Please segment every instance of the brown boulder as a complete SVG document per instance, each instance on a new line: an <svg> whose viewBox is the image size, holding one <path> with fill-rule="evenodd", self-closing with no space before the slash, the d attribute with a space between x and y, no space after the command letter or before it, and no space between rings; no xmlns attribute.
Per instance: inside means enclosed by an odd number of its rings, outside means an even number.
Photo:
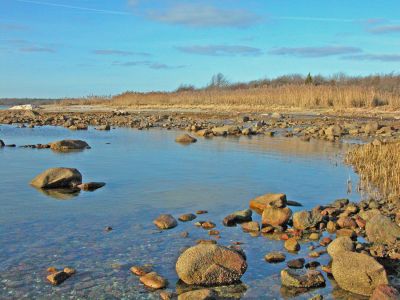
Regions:
<svg viewBox="0 0 400 300"><path fill-rule="evenodd" d="M159 275L155 272L151 272L144 275L139 278L140 282L141 282L146 286L155 289L159 289L163 288L167 286L167 280Z"/></svg>
<svg viewBox="0 0 400 300"><path fill-rule="evenodd" d="M69 188L82 183L82 176L80 172L76 169L72 168L51 168L40 174L33 179L30 184L37 188L49 189L62 188Z"/></svg>
<svg viewBox="0 0 400 300"><path fill-rule="evenodd" d="M85 141L79 140L63 140L59 141L53 142L49 144L51 149L57 151L64 151L77 150L90 149L90 147Z"/></svg>
<svg viewBox="0 0 400 300"><path fill-rule="evenodd" d="M262 214L262 223L263 225L282 226L286 225L292 215L292 212L290 208L286 207L282 208L269 207L265 208Z"/></svg>
<svg viewBox="0 0 400 300"><path fill-rule="evenodd" d="M181 143L193 143L197 141L197 139L193 137L188 134L183 134L179 136L175 139L176 142Z"/></svg>
<svg viewBox="0 0 400 300"><path fill-rule="evenodd" d="M400 236L400 227L394 222L389 218L380 214L370 219L366 224L366 231L367 237L370 242L374 242L386 244L391 244L395 243Z"/></svg>
<svg viewBox="0 0 400 300"><path fill-rule="evenodd" d="M371 297L370 296L370 300L396 300L400 299L400 295L399 291L395 288L389 285L385 284L381 284L376 287Z"/></svg>
<svg viewBox="0 0 400 300"><path fill-rule="evenodd" d="M270 206L281 207L286 206L287 201L286 196L285 194L264 194L266 195L259 196L251 200L249 204L250 208L261 214L264 210L266 208Z"/></svg>
<svg viewBox="0 0 400 300"><path fill-rule="evenodd" d="M159 228L162 229L169 229L173 228L177 226L177 222L175 218L172 215L168 214L163 214L161 215L152 222Z"/></svg>

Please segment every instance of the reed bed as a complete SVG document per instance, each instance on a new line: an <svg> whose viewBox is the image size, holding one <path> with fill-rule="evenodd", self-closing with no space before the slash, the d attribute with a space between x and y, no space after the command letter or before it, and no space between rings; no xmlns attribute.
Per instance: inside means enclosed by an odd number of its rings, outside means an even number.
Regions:
<svg viewBox="0 0 400 300"><path fill-rule="evenodd" d="M372 144L368 144L357 146L348 152L345 161L354 166L357 173L359 173L361 180L361 184L362 188L377 189L381 195L389 198L394 197L400 197L400 142L394 142L375 146Z"/></svg>
<svg viewBox="0 0 400 300"><path fill-rule="evenodd" d="M61 105L97 105L101 104L114 106L157 107L163 107L234 108L247 108L252 110L263 109L270 107L311 108L363 108L384 107L392 109L396 109L400 108L400 91L389 91L377 88L373 86L348 86L308 85L304 84L300 85L289 84L280 86L264 86L252 88L233 89L229 88L201 89L185 91L165 92L152 92L146 93L128 92L108 98L99 98L76 100L76 99L60 101Z"/></svg>

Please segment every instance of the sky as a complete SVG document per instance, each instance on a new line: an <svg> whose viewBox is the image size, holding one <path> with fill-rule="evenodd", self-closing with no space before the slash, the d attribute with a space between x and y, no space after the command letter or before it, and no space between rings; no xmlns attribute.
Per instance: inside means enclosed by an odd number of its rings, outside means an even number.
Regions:
<svg viewBox="0 0 400 300"><path fill-rule="evenodd" d="M179 0L0 0L0 98L13 97L36 97L40 98L63 97L100 96L117 94L126 91L138 91L173 90L182 84L192 84L197 87L206 86L213 74L222 72L230 82L247 81L295 73L331 75L341 72L350 75L363 75L394 72L398 73L400 66L400 0L390 0L196 0L191 1Z"/></svg>

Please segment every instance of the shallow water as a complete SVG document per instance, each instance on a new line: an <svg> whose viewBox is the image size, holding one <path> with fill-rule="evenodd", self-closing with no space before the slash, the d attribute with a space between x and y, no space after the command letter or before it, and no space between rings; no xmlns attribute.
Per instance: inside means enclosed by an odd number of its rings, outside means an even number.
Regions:
<svg viewBox="0 0 400 300"><path fill-rule="evenodd" d="M198 238L209 238L207 231L194 227L193 222L181 223L174 229L162 232L157 231L151 221L160 213L170 213L177 216L204 208L210 213L198 216L197 220L213 220L221 232L220 244L228 245L232 241L241 241L248 258L249 267L242 279L242 291L236 294L245 299L289 298L291 294L280 288L279 271L285 267L285 263L273 265L265 262L263 256L271 250L283 250L283 243L263 237L253 237L242 232L240 227L224 228L221 224L223 217L233 211L247 207L249 199L268 192L285 192L290 200L300 201L307 209L345 196L356 202L360 197L357 193L346 194L348 177L356 184L357 177L350 168L342 164L340 154L347 145L318 141L304 142L297 138L243 137L199 139L197 143L185 146L173 142L178 132L163 130L140 131L131 129L116 129L109 132L91 130L85 131L70 131L64 128L42 127L17 129L13 126L0 126L0 138L7 144L35 144L70 138L86 140L93 149L71 153L55 153L48 149L4 148L0 150L0 298L30 298L53 299L61 298L134 299L158 298L158 293L146 290L129 271L129 267L135 264L153 263L156 271L168 278L170 288L174 289L178 279L174 270L174 265L181 249L194 244ZM108 185L94 192L83 192L76 196L47 195L29 186L29 180L46 169L55 166L72 167L80 169L85 181L104 181ZM48 266L72 266L79 272L58 287L53 287L44 280ZM316 293L324 294L329 299L341 292L327 280L327 287L298 295L297 298L307 298ZM297 257L306 257L308 244L303 245L299 255L287 254L287 260ZM326 254L317 259L322 263L329 261ZM189 238L179 237L182 231L189 231ZM114 230L108 233L103 230L105 226L112 226Z"/></svg>

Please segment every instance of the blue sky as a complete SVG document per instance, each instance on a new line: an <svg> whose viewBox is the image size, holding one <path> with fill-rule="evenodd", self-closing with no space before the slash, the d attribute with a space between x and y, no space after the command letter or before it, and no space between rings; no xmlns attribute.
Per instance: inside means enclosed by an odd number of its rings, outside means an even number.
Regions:
<svg viewBox="0 0 400 300"><path fill-rule="evenodd" d="M206 85L214 73L222 72L231 81L245 81L294 73L331 74L342 72L352 75L398 72L400 65L400 1L396 0L337 0L333 1L321 0L197 0L192 1L164 0L0 0L0 97L67 97L116 94L128 90L142 91L161 90L172 90L182 84Z"/></svg>

